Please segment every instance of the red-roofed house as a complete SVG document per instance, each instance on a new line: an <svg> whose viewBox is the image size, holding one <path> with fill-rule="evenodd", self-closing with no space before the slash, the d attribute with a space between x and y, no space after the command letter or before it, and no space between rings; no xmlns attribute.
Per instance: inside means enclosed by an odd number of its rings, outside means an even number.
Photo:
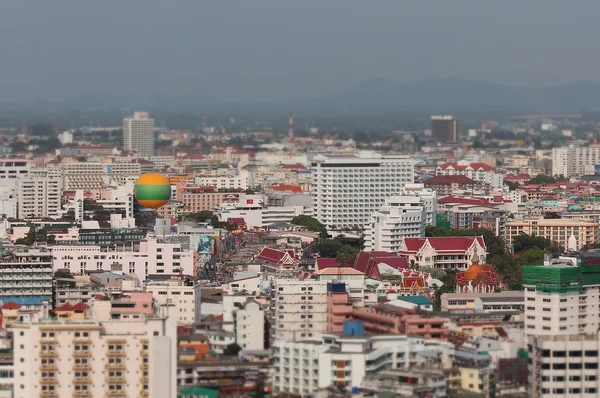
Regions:
<svg viewBox="0 0 600 398"><path fill-rule="evenodd" d="M88 317L89 306L82 302L81 302L74 305L67 303L57 307L55 307L53 311L57 318L67 318L71 320L82 320Z"/></svg>
<svg viewBox="0 0 600 398"><path fill-rule="evenodd" d="M487 251L483 236L474 237L437 237L415 238L404 238L399 251L399 255L406 258L409 263L413 261L423 267L449 269L466 270L470 264L470 261L476 249L479 254L481 261L485 261Z"/></svg>
<svg viewBox="0 0 600 398"><path fill-rule="evenodd" d="M497 173L495 173L495 168L485 163L472 163L468 164L450 163L442 163L436 169L436 175L453 176L461 175L477 181L489 184L493 183L494 178L497 178ZM501 179L503 175L498 175Z"/></svg>
<svg viewBox="0 0 600 398"><path fill-rule="evenodd" d="M5 328L11 325L19 319L19 312L22 306L12 301L9 301L1 306L1 315L0 313L1 318L0 327Z"/></svg>
<svg viewBox="0 0 600 398"><path fill-rule="evenodd" d="M323 270L324 269L334 267L339 267L342 265L334 258L316 258L315 263L315 271Z"/></svg>
<svg viewBox="0 0 600 398"><path fill-rule="evenodd" d="M303 191L301 186L297 185L274 185L271 187L273 191L283 192L287 192L302 193Z"/></svg>
<svg viewBox="0 0 600 398"><path fill-rule="evenodd" d="M288 251L286 250L280 250L264 247L259 254L254 258L258 261L266 262L269 264L281 266L285 268L290 268L296 265L299 261L293 254L293 250Z"/></svg>
<svg viewBox="0 0 600 398"><path fill-rule="evenodd" d="M399 274L400 271L408 267L407 259L390 252L376 251L361 251L355 261L353 268L354 268L364 273L367 278L380 279L387 274Z"/></svg>

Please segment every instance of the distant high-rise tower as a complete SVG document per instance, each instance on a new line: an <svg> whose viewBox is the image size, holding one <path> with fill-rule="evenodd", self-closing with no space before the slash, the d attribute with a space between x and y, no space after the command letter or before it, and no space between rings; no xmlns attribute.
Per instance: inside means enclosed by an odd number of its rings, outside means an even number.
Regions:
<svg viewBox="0 0 600 398"><path fill-rule="evenodd" d="M289 115L289 119L288 136L289 140L292 141L294 136L294 126L293 117L293 113L290 109Z"/></svg>
<svg viewBox="0 0 600 398"><path fill-rule="evenodd" d="M133 117L124 118L123 133L123 142L124 150L129 151L136 151L138 155L147 156L154 156L154 119L150 119L147 112L135 112Z"/></svg>
<svg viewBox="0 0 600 398"><path fill-rule="evenodd" d="M439 142L447 143L450 142L458 142L459 122L451 116L431 116L431 128L432 138Z"/></svg>

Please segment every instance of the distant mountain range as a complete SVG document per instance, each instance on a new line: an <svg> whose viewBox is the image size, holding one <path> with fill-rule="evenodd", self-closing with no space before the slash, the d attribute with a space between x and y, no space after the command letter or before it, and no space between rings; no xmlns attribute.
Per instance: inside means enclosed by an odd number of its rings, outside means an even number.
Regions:
<svg viewBox="0 0 600 398"><path fill-rule="evenodd" d="M10 103L0 103L0 108L9 109L31 108L44 109L79 109L83 110L98 109L172 109L176 108L193 109L262 108L327 109L394 110L406 112L416 111L431 112L482 111L535 112L575 112L600 110L600 84L588 81L580 81L562 85L546 87L516 87L452 77L430 77L413 83L399 84L384 78L373 78L347 90L331 93L314 99L273 102L253 102L217 101L205 96L168 96L160 94L146 97L140 96L128 96L106 93L93 93L75 97L65 102L38 101L26 104Z"/></svg>

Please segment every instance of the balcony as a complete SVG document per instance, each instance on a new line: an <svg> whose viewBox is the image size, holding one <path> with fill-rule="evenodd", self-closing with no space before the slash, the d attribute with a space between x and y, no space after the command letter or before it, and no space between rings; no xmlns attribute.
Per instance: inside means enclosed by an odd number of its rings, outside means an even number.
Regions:
<svg viewBox="0 0 600 398"><path fill-rule="evenodd" d="M77 377L73 379L73 384L88 384L92 382L91 378L89 377Z"/></svg>
<svg viewBox="0 0 600 398"><path fill-rule="evenodd" d="M40 357L43 358L53 358L57 357L57 353L54 351L44 351L40 352Z"/></svg>
<svg viewBox="0 0 600 398"><path fill-rule="evenodd" d="M106 365L106 369L109 370L125 370L125 366L124 363L110 363Z"/></svg>
<svg viewBox="0 0 600 398"><path fill-rule="evenodd" d="M40 393L40 397L49 398L58 398L58 393L55 391L43 391Z"/></svg>
<svg viewBox="0 0 600 398"><path fill-rule="evenodd" d="M72 343L75 344L90 344L92 343L91 339L86 337L87 338L76 338L72 340Z"/></svg>
<svg viewBox="0 0 600 398"><path fill-rule="evenodd" d="M57 377L47 377L49 378L44 378L40 379L40 384L42 385L46 385L57 384L58 382L59 381L55 378Z"/></svg>
<svg viewBox="0 0 600 398"><path fill-rule="evenodd" d="M126 397L127 395L125 391L121 390L110 390L106 393L106 397Z"/></svg>
<svg viewBox="0 0 600 398"><path fill-rule="evenodd" d="M126 378L122 376L116 376L110 377L112 376L107 376L105 380L106 380L107 384L126 384L127 382Z"/></svg>
<svg viewBox="0 0 600 398"><path fill-rule="evenodd" d="M81 351L74 351L72 355L74 356L72 357L89 357L91 356L91 352L88 350L83 351L83 350Z"/></svg>
<svg viewBox="0 0 600 398"><path fill-rule="evenodd" d="M106 354L107 357L125 357L126 355L127 354L123 351L108 351Z"/></svg>
<svg viewBox="0 0 600 398"><path fill-rule="evenodd" d="M81 371L90 370L92 369L90 364L88 363L84 364L74 364L73 366L73 370L76 371Z"/></svg>
<svg viewBox="0 0 600 398"><path fill-rule="evenodd" d="M40 367L40 371L44 372L45 371L57 371L57 365L55 364L42 364Z"/></svg>
<svg viewBox="0 0 600 398"><path fill-rule="evenodd" d="M87 391L79 390L75 390L72 396L75 397L83 398L87 398L92 396L91 392L86 390Z"/></svg>

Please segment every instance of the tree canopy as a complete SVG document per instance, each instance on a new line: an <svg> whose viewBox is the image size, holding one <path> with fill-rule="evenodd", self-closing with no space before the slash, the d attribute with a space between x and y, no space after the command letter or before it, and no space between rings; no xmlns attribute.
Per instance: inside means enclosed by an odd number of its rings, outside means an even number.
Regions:
<svg viewBox="0 0 600 398"><path fill-rule="evenodd" d="M537 176L531 179L528 183L533 184L553 184L557 182L557 180L553 177L542 174L538 174Z"/></svg>
<svg viewBox="0 0 600 398"><path fill-rule="evenodd" d="M337 250L336 255L336 260L341 264L350 266L354 264L356 258L359 252L359 250L349 245L343 245Z"/></svg>
<svg viewBox="0 0 600 398"><path fill-rule="evenodd" d="M513 239L513 251L516 253L520 253L532 249L540 249L545 250L551 253L565 251L557 242L552 241L549 239L534 235L530 235L523 233L521 233Z"/></svg>
<svg viewBox="0 0 600 398"><path fill-rule="evenodd" d="M293 218L291 222L292 224L305 226L309 231L316 232L320 234L322 238L327 238L327 231L325 225L320 222L316 218L304 215L300 215Z"/></svg>
<svg viewBox="0 0 600 398"><path fill-rule="evenodd" d="M318 247L318 251L321 257L330 258L335 258L339 249L343 246L339 240L331 239L325 239Z"/></svg>
<svg viewBox="0 0 600 398"><path fill-rule="evenodd" d="M242 348L239 344L235 343L234 343L227 345L223 351L223 354L233 356L238 354L242 349Z"/></svg>

